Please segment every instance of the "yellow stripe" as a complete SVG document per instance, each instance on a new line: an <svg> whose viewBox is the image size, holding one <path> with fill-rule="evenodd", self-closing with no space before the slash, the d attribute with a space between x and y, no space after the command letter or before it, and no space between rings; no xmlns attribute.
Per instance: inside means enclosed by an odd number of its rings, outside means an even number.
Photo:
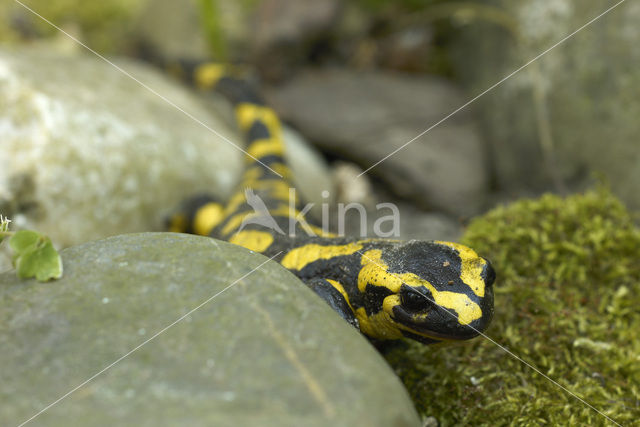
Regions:
<svg viewBox="0 0 640 427"><path fill-rule="evenodd" d="M291 179L292 175L292 173L289 167L284 164L280 163L274 163L270 165L271 169L282 176L285 180Z"/></svg>
<svg viewBox="0 0 640 427"><path fill-rule="evenodd" d="M341 283L335 280L329 279L324 279L326 280L337 290L341 293L347 303L353 312L353 308L351 305L348 294L347 295L346 291Z"/></svg>
<svg viewBox="0 0 640 427"><path fill-rule="evenodd" d="M247 150L247 153L254 158L260 159L260 158L271 155L277 155L281 156L284 154L283 145L281 141L277 139L271 138L252 141ZM249 160L253 160L252 158L247 156Z"/></svg>
<svg viewBox="0 0 640 427"><path fill-rule="evenodd" d="M262 190L268 192L268 199L275 199L279 201L289 202L290 185L289 182L276 178L274 179L267 179L248 182L249 181L242 182L241 186L244 188L249 188L255 190ZM295 205L297 202L297 193L295 193L295 199L291 202Z"/></svg>
<svg viewBox="0 0 640 427"><path fill-rule="evenodd" d="M356 310L355 315L359 322L360 330L366 335L373 338L387 340L404 338L402 334L388 313L383 310L370 316L368 316L364 308L362 306Z"/></svg>
<svg viewBox="0 0 640 427"><path fill-rule="evenodd" d="M229 200L228 204L225 208L225 218L233 213L246 201L246 197L244 191L239 191L232 196Z"/></svg>
<svg viewBox="0 0 640 427"><path fill-rule="evenodd" d="M261 216L263 214L253 211L248 211L246 212L242 212L232 216L221 230L221 234L224 236L230 233L236 229L241 226L242 222L245 218L253 218ZM283 205L276 209L268 212L272 217L277 216L282 216L289 217L290 210L288 205ZM300 211L294 209L293 214L297 215ZM303 226L304 221L298 221Z"/></svg>
<svg viewBox="0 0 640 427"><path fill-rule="evenodd" d="M274 241L274 237L268 232L255 230L243 230L233 235L229 240L229 242L260 253L264 252Z"/></svg>
<svg viewBox="0 0 640 427"><path fill-rule="evenodd" d="M350 255L363 248L360 244L351 243L344 245L337 245L325 246L314 244L310 244L295 248L289 251L282 260L281 263L285 268L296 270L301 270L306 266L311 263L318 260L324 260L343 255Z"/></svg>
<svg viewBox="0 0 640 427"><path fill-rule="evenodd" d="M242 178L242 183L259 181L265 172L264 167L259 164L255 164L248 167L245 171ZM279 179L289 180L292 175L291 170L285 165L281 163L273 163L268 166L273 170L284 177Z"/></svg>
<svg viewBox="0 0 640 427"><path fill-rule="evenodd" d="M199 208L195 215L194 222L194 226L193 226L195 234L207 236L215 226L217 226L224 218L224 209L219 203L208 203L200 208Z"/></svg>
<svg viewBox="0 0 640 427"><path fill-rule="evenodd" d="M216 85L219 80L227 74L225 67L219 64L212 63L208 63L199 66L195 69L194 74L194 80L198 88L203 89L212 89Z"/></svg>
<svg viewBox="0 0 640 427"><path fill-rule="evenodd" d="M224 236L240 227L245 216L252 214L252 212L242 212L244 213L237 214L230 218L220 233Z"/></svg>
<svg viewBox="0 0 640 427"><path fill-rule="evenodd" d="M242 186L245 187L253 185L254 182L259 182L260 178L264 172L261 165L256 165L258 166L251 167L245 170L242 179Z"/></svg>
<svg viewBox="0 0 640 427"><path fill-rule="evenodd" d="M255 121L260 121L266 126L270 133L270 137L281 138L280 122L275 111L268 107L249 103L240 103L235 108L236 116L239 126L242 130L247 131L252 126Z"/></svg>
<svg viewBox="0 0 640 427"><path fill-rule="evenodd" d="M475 294L480 297L484 297L485 293L485 284L481 275L486 264L486 261L478 255L475 251L468 247L460 244L443 241L436 241L436 243L451 247L457 251L461 260L461 272L460 277L463 282L468 285Z"/></svg>

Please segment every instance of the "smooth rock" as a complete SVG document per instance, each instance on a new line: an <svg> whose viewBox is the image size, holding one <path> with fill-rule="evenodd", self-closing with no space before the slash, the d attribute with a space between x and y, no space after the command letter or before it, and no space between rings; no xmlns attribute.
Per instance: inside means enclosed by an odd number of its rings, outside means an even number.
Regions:
<svg viewBox="0 0 640 427"><path fill-rule="evenodd" d="M64 273L62 280L44 283L17 280L11 272L0 275L0 401L0 420L2 425L18 425L60 398L65 397L35 418L36 423L51 426L68 426L79 422L87 426L122 425L259 426L419 426L419 420L403 386L374 348L288 271L271 261L264 257L237 246L203 237L168 233L149 233L118 236L63 250Z"/></svg>
<svg viewBox="0 0 640 427"><path fill-rule="evenodd" d="M153 69L131 61L119 60L118 64L140 81L228 139L224 140L110 65L93 56L66 56L40 51L23 50L19 51L0 51L0 134L3 140L0 155L0 213L11 218L16 228L32 228L50 236L56 245L64 247L115 234L138 231L161 230L165 216L189 195L208 192L224 200L235 186L244 164L242 149L245 145L230 117L228 104L221 98L211 109L190 91ZM296 160L291 162L297 188L306 200L322 203L321 192L331 188L330 173L322 158L300 138L287 132L285 144Z"/></svg>
<svg viewBox="0 0 640 427"><path fill-rule="evenodd" d="M286 85L271 88L267 93L269 102L283 117L324 150L359 164L366 169L405 144L465 102L460 92L445 81L434 77L423 77L375 72L357 72L336 69L304 72ZM485 151L468 111L463 110L406 147L401 149L368 172L390 186L397 195L410 198L422 206L444 210L464 217L478 212L483 205L489 185Z"/></svg>
<svg viewBox="0 0 640 427"><path fill-rule="evenodd" d="M559 190L579 190L590 184L595 175L604 175L613 190L631 209L640 209L640 144L637 139L640 132L640 102L637 95L640 84L640 68L634 65L640 61L640 26L640 3L627 1L621 4L501 84L477 102L492 155L495 179L498 189L513 194ZM479 94L557 43L614 5L608 0L583 0L525 1L493 0L491 4L499 11L504 27L479 21L461 28L458 45L452 51L456 72L469 90L470 95Z"/></svg>

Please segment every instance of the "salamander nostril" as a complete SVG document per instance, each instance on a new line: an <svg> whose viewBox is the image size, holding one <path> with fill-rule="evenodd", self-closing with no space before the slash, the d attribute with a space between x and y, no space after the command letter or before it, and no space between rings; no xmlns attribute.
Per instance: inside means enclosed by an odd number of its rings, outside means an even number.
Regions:
<svg viewBox="0 0 640 427"><path fill-rule="evenodd" d="M495 281L496 277L496 273L489 260L486 260L486 264L484 272L485 282L486 286L491 286Z"/></svg>

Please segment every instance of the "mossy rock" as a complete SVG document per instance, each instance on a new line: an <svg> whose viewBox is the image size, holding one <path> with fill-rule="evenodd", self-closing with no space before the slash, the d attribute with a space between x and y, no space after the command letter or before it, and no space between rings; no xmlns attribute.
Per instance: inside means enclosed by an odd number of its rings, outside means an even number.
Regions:
<svg viewBox="0 0 640 427"><path fill-rule="evenodd" d="M18 280L13 272L0 274L0 425L17 425L56 402L34 420L40 425L59 426L80 424L88 426L120 425L297 426L414 426L419 425L417 414L400 382L372 346L291 273L263 256L234 245L203 237L166 233L150 233L118 236L63 250L64 278L48 283Z"/></svg>
<svg viewBox="0 0 640 427"><path fill-rule="evenodd" d="M640 342L637 338L640 322L640 231L623 205L604 188L565 198L548 194L537 200L522 200L511 205L497 208L470 224L462 241L492 260L498 274L495 290L495 317L486 335L542 372L610 418L623 425L640 425ZM455 347L423 347L408 343L387 352L386 356L408 388L421 413L437 417L441 426L460 425L615 425L603 416L507 353L489 339L477 338L474 343Z"/></svg>

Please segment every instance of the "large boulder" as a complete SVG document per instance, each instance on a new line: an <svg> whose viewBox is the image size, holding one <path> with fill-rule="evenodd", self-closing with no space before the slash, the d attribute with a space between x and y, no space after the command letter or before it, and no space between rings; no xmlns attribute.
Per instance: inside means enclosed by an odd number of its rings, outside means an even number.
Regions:
<svg viewBox="0 0 640 427"><path fill-rule="evenodd" d="M0 209L19 226L34 228L48 235L60 246L67 246L110 235L126 232L160 229L164 215L190 192L209 191L221 197L229 193L242 166L241 152L115 68L94 56L63 55L36 50L2 51L0 55L0 129L2 141L0 158ZM208 111L196 97L155 70L130 61L118 61L133 76L241 147L232 129L224 120Z"/></svg>
<svg viewBox="0 0 640 427"><path fill-rule="evenodd" d="M0 419L3 425L16 425L39 413L35 421L51 426L68 426L80 422L87 426L122 425L259 426L420 426L419 419L400 381L372 345L293 275L278 264L238 246L203 237L166 233L149 233L118 236L61 251L65 272L61 280L45 283L18 280L13 272L0 274L0 401ZM57 402L40 414L51 402Z"/></svg>

